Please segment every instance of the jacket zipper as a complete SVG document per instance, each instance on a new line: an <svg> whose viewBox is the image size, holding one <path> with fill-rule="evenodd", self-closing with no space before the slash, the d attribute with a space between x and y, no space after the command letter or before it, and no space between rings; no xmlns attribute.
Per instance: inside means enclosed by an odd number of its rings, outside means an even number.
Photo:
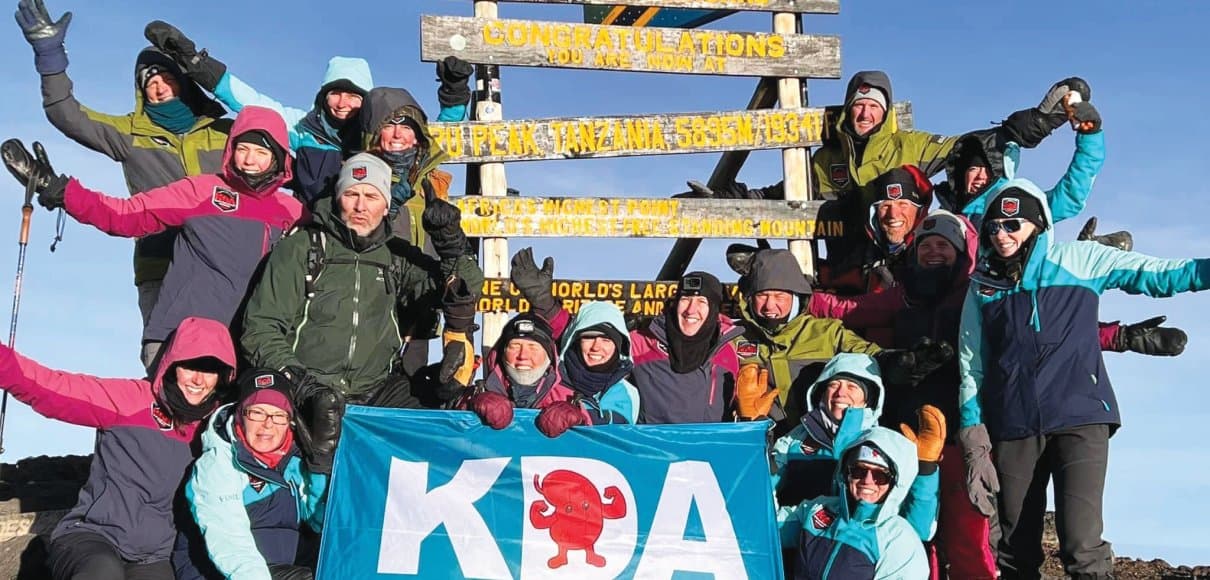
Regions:
<svg viewBox="0 0 1210 580"><path fill-rule="evenodd" d="M352 330L349 349L347 356L347 370L352 370L353 360L357 343L357 337L359 322L359 309L361 282L360 259L360 253L354 257L354 290L353 301ZM341 383L347 382L343 377Z"/></svg>

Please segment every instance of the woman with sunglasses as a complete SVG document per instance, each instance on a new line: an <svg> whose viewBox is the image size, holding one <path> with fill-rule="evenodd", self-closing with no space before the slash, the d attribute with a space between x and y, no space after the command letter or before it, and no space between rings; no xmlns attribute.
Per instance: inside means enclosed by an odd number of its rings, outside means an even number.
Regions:
<svg viewBox="0 0 1210 580"><path fill-rule="evenodd" d="M811 579L871 578L876 579L921 580L929 577L929 569L921 541L912 527L899 513L917 476L916 446L902 435L886 428L876 427L864 432L840 452L841 459L834 474L834 485L839 494L806 501L798 505L779 509L777 517L783 547L797 550L792 579Z"/></svg>
<svg viewBox="0 0 1210 580"><path fill-rule="evenodd" d="M1042 560L1041 538L1047 486L1053 476L1061 555L1067 574L1082 578L1109 578L1114 570L1110 544L1103 540L1102 504L1110 438L1122 421L1102 357L1096 322L1100 294L1114 287L1136 295L1165 296L1210 288L1210 259L1165 260L1086 241L1054 244L1051 238L1054 221L1044 193L1030 181L1014 178L990 202L981 230L979 263L963 308L960 335L960 438L967 464L971 497L997 493L1001 528L999 563L1004 578L1037 578Z"/></svg>
<svg viewBox="0 0 1210 580"><path fill-rule="evenodd" d="M296 418L291 396L294 385L280 372L253 368L238 378L239 402L221 407L210 420L210 427L202 436L203 451L185 485L185 494L194 522L181 522L173 559L177 580L246 579L285 580L311 580L314 571L294 564L302 525L309 525L317 532L321 530L326 499L327 475L312 472L303 461L303 452L310 448L310 432Z"/></svg>

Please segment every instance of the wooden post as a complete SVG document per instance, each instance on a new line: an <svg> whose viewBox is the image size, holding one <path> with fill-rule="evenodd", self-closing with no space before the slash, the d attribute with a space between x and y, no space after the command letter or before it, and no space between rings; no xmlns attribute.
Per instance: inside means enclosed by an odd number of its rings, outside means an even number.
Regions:
<svg viewBox="0 0 1210 580"><path fill-rule="evenodd" d="M811 196L806 148L797 147L783 150L783 174L785 199L790 201L809 200ZM801 79L795 78L783 78L778 81L778 97L781 108L798 108L803 106ZM788 244L790 250L797 259L804 274L814 276L813 249L809 240L791 240ZM773 18L773 29L776 34L793 34L797 32L798 15L793 13L774 13Z"/></svg>
<svg viewBox="0 0 1210 580"><path fill-rule="evenodd" d="M507 238L484 238L481 247L481 263L485 275L490 278L508 278L509 252ZM485 196L504 197L507 192L507 185L503 163L485 163L480 166L480 193ZM481 338L481 352L485 356L500 336L508 313L497 312L484 314ZM502 104L489 99L476 103L476 119L484 121L497 121L503 119ZM474 5L474 15L478 18L498 18L498 6L495 0L475 0ZM493 79L484 79L484 84L490 84Z"/></svg>

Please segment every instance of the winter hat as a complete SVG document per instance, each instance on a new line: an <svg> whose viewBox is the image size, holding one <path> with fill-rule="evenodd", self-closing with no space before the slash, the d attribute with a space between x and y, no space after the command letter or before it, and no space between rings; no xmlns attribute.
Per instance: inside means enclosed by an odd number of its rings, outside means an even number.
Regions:
<svg viewBox="0 0 1210 580"><path fill-rule="evenodd" d="M724 287L717 277L709 273L700 271L693 271L682 277L678 284L675 299L687 296L704 296L712 306L721 307L725 294Z"/></svg>
<svg viewBox="0 0 1210 580"><path fill-rule="evenodd" d="M392 170L388 164L377 156L363 152L351 157L344 162L339 173L336 190L337 195L360 183L368 184L376 188L384 197L390 195Z"/></svg>
<svg viewBox="0 0 1210 580"><path fill-rule="evenodd" d="M885 111L888 107L886 94L881 89L869 84L860 84L851 94L845 106L849 107L858 101L863 100L869 100L875 102Z"/></svg>
<svg viewBox="0 0 1210 580"><path fill-rule="evenodd" d="M254 368L244 372L236 381L239 397L238 411L242 414L245 409L255 404L267 404L280 408L293 417L294 409L291 400L291 393L294 388L293 383L282 373L268 369Z"/></svg>
<svg viewBox="0 0 1210 580"><path fill-rule="evenodd" d="M931 184L921 171L913 165L905 165L890 170L880 175L870 183L870 197L875 204L884 201L906 200L918 207L925 207L931 203Z"/></svg>
<svg viewBox="0 0 1210 580"><path fill-rule="evenodd" d="M789 250L781 249L766 249L760 251L753 257L745 288L750 295L767 290L779 290L801 295L809 295L812 291L811 285L807 281L796 258Z"/></svg>
<svg viewBox="0 0 1210 580"><path fill-rule="evenodd" d="M274 152L276 154L276 145L270 137L265 131L258 129L254 129L245 132L237 136L233 141L233 145L238 145L242 143L248 143L259 146Z"/></svg>
<svg viewBox="0 0 1210 580"><path fill-rule="evenodd" d="M497 343L497 347L503 352L510 340L517 339L526 339L531 340L541 345L545 351L551 363L557 360L556 352L557 346L551 326L540 316L531 312L519 314L507 322Z"/></svg>
<svg viewBox="0 0 1210 580"><path fill-rule="evenodd" d="M165 66L158 64L150 64L150 65L138 67L136 72L138 84L141 89L145 89L149 81L156 75L167 74L176 79L176 72Z"/></svg>
<svg viewBox="0 0 1210 580"><path fill-rule="evenodd" d="M849 464L851 465L859 462L877 466L890 470L891 466L884 453L873 444L865 443L858 448L855 453L850 454Z"/></svg>
<svg viewBox="0 0 1210 580"><path fill-rule="evenodd" d="M928 214L915 231L915 239L918 244L925 236L938 235L945 239L961 254L967 252L967 243L966 239L967 229L966 223L954 214L946 210L938 209Z"/></svg>
<svg viewBox="0 0 1210 580"><path fill-rule="evenodd" d="M972 139L963 146L958 156L956 167L960 170L964 171L972 167L983 167L990 168L990 163L984 151L978 144L976 139Z"/></svg>
<svg viewBox="0 0 1210 580"><path fill-rule="evenodd" d="M1044 210L1039 199L1024 190L1010 186L997 195L988 207L983 219L985 224L991 220L1010 218L1023 218L1033 223L1040 229L1046 229L1046 220Z"/></svg>
<svg viewBox="0 0 1210 580"><path fill-rule="evenodd" d="M603 336L612 341L616 346L616 352L629 356L629 339L623 335L618 329L614 328L612 324L604 323L600 323L580 331L576 335L576 339L585 338L591 338Z"/></svg>

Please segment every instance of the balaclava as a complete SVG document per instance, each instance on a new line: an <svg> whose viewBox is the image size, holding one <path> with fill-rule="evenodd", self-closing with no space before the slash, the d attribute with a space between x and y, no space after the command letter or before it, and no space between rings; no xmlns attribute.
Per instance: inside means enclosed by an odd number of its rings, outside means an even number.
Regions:
<svg viewBox="0 0 1210 580"><path fill-rule="evenodd" d="M711 355L719 341L718 320L724 295L724 287L716 277L706 272L694 271L682 277L678 286L676 295L664 305L665 328L668 344L670 362L674 372L682 374L690 372L701 367ZM677 312L677 304L681 298L688 296L704 296L709 304L709 310L699 331L694 336L685 336L681 329Z"/></svg>
<svg viewBox="0 0 1210 580"><path fill-rule="evenodd" d="M245 132L234 138L232 145L232 151L241 143L248 143L268 149L272 154L272 163L266 170L256 174L250 174L236 167L233 154L231 162L231 167L234 173L243 180L252 191L260 192L277 179L281 172L282 164L285 154L281 148L264 130L254 129Z"/></svg>

